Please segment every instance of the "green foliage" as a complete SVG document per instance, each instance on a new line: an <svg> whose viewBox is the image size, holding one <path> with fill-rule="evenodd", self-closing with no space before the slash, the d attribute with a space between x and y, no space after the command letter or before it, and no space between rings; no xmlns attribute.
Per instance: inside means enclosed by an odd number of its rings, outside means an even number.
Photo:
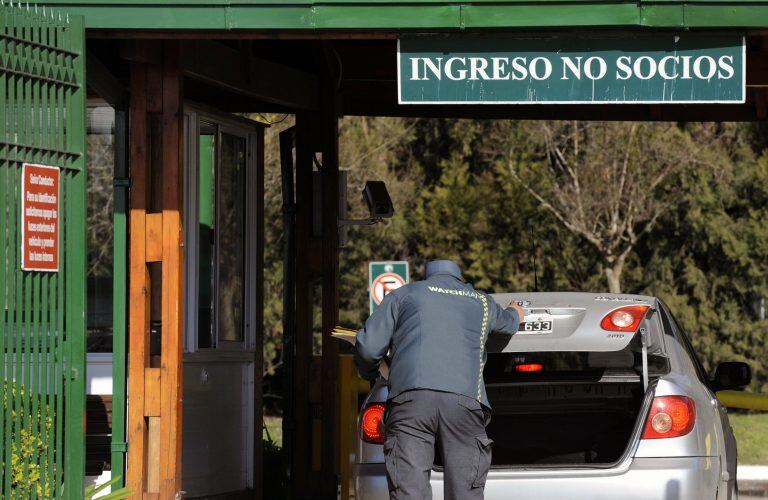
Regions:
<svg viewBox="0 0 768 500"><path fill-rule="evenodd" d="M85 488L84 495L84 500L92 500L99 494L114 485L120 482L123 477L119 475L100 485L90 485ZM132 496L133 494L132 490L127 487L123 487L99 497L100 500L119 500L126 499Z"/></svg>
<svg viewBox="0 0 768 500"><path fill-rule="evenodd" d="M357 196L366 179L384 179L395 203L395 217L383 225L349 229L349 244L341 252L341 321L349 326L361 324L367 316L367 263L372 260L401 259L410 261L413 279L419 279L425 259L452 258L461 264L469 281L490 292L533 290L531 235L535 238L540 290L604 291L607 287L600 251L583 236L571 232L524 189L511 173L510 164L544 194L556 184L555 174L548 164L541 123L492 120L451 120L347 117L340 124L340 168L349 170L350 216L365 215L364 206ZM639 238L626 259L621 282L623 292L654 294L664 300L690 335L705 365L711 370L719 360L743 360L751 364L754 374L753 390L768 389L766 333L768 321L760 319L759 304L768 294L768 233L764 226L768 216L768 154L763 153L763 140L751 124L646 124L638 127L637 148L645 157L631 167L640 172L644 162L692 161L686 168L671 168L649 203L663 199L665 206L651 230ZM279 367L282 264L279 170L275 137L279 127L273 127L268 138L267 179L266 321L265 366L269 374ZM628 125L613 123L591 123L588 132L614 145ZM551 131L564 128L556 122L548 124Z"/></svg>
<svg viewBox="0 0 768 500"><path fill-rule="evenodd" d="M386 182L399 214L405 214L415 198L421 181L417 171L410 170L400 159L409 157L404 150L414 137L414 122L393 118L345 118L340 124L340 143L346 145L340 152L340 162L348 173L348 189L350 201L350 218L368 215L359 195L367 179L378 179ZM287 120L279 125L268 129L265 138L265 311L264 370L267 375L274 374L281 364L282 320L283 227L281 210L282 202L278 139L278 131L293 125ZM342 273L341 294L342 298L341 321L347 324L357 324L364 320L368 310L366 290L368 261L376 259L407 258L413 253L404 248L407 217L400 216L387 223L372 227L349 229L349 245L340 251Z"/></svg>
<svg viewBox="0 0 768 500"><path fill-rule="evenodd" d="M262 434L264 474L264 498L282 498L284 494L283 488L284 478L282 445L282 419L273 417L265 417Z"/></svg>
<svg viewBox="0 0 768 500"><path fill-rule="evenodd" d="M738 462L742 465L759 465L768 463L768 413L737 413L729 412L729 420L733 428L738 444Z"/></svg>
<svg viewBox="0 0 768 500"><path fill-rule="evenodd" d="M23 386L13 381L4 381L3 393L2 419L10 407L11 419L6 423L12 425L10 454L11 466L11 490L15 498L30 498L34 494L41 498L49 498L55 487L55 477L47 475L49 443L54 431L53 408L45 404L44 396L30 395ZM34 397L38 397L36 414L32 414L32 401ZM0 461L0 467L5 467L5 463ZM2 454L0 459L5 459L6 455ZM20 408L15 402L21 401ZM33 421L37 423L33 431ZM43 412L46 416L43 422Z"/></svg>
<svg viewBox="0 0 768 500"><path fill-rule="evenodd" d="M265 415L263 425L263 440L265 453L268 451L278 453L282 447L282 417L266 416Z"/></svg>
<svg viewBox="0 0 768 500"><path fill-rule="evenodd" d="M755 378L752 389L765 391L768 387L766 335L768 331L768 322L760 317L759 306L768 294L768 235L763 224L768 218L768 157L754 151L749 141L749 129L745 126L730 124L693 126L692 134L719 147L711 149L706 167L696 169L677 179L668 189L677 191L680 201L678 209L667 214L652 235L639 247L626 281L630 290L658 295L664 299L692 338L695 347L710 370L721 360L744 360L752 366Z"/></svg>

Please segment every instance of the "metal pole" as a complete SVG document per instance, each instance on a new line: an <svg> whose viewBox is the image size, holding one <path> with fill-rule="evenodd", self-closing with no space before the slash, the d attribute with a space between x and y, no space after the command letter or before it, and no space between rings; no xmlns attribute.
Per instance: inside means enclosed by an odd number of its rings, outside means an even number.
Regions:
<svg viewBox="0 0 768 500"><path fill-rule="evenodd" d="M113 376L111 459L111 470L113 479L117 474L123 477L113 489L119 489L125 483L124 470L127 447L125 440L126 380L126 314L127 292L127 200L129 184L127 159L128 141L128 112L119 107L115 113L114 169L113 276Z"/></svg>

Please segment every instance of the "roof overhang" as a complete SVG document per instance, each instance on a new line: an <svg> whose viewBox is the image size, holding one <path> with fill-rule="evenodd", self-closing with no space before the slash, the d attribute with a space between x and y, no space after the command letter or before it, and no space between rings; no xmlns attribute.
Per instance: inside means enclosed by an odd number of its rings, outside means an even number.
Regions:
<svg viewBox="0 0 768 500"><path fill-rule="evenodd" d="M452 2L444 0L389 1L381 0L335 0L320 2L308 0L113 0L49 0L43 4L69 13L84 15L86 27L91 30L183 31L196 30L212 33L243 32L279 35L310 33L389 32L435 30L448 31L599 28L631 27L661 29L768 29L768 1L742 0L688 1L670 0L640 1L560 0L525 1L517 0L477 0L470 2Z"/></svg>

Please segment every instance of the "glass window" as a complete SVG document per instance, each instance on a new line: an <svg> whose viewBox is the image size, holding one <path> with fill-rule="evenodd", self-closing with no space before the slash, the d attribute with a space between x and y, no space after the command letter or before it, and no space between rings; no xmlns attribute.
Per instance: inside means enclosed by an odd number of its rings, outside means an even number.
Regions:
<svg viewBox="0 0 768 500"><path fill-rule="evenodd" d="M675 332L675 335L681 343L695 369L699 378L705 385L709 384L710 378L705 368L699 359L687 334L682 328L679 323L669 309L665 306L664 310L671 327L670 329Z"/></svg>
<svg viewBox="0 0 768 500"><path fill-rule="evenodd" d="M244 222L245 210L244 195L246 160L246 138L223 133L221 143L221 167L219 171L219 186L220 202L218 206L218 293L217 324L219 341L242 341L244 337L243 321L245 262L245 231Z"/></svg>
<svg viewBox="0 0 768 500"><path fill-rule="evenodd" d="M88 170L87 183L87 253L87 342L88 352L112 352L113 244L113 180L114 158L114 132L115 116L114 109L108 106L90 103L87 110L87 166Z"/></svg>
<svg viewBox="0 0 768 500"><path fill-rule="evenodd" d="M247 140L243 137L221 132L216 124L201 121L198 148L198 228L199 232L198 293L198 348L211 348L222 342L240 342L244 341L245 269L245 193L247 158Z"/></svg>
<svg viewBox="0 0 768 500"><path fill-rule="evenodd" d="M200 126L199 144L198 185L199 207L198 211L199 245L198 281L199 285L198 310L198 348L209 348L213 346L214 340L213 318L214 310L214 269L215 247L214 233L215 195L215 153L216 129L215 125L202 122Z"/></svg>

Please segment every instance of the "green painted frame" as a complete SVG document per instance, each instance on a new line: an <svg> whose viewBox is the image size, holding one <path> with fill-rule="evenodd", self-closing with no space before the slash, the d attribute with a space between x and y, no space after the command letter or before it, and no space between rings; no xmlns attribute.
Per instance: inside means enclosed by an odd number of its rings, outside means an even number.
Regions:
<svg viewBox="0 0 768 500"><path fill-rule="evenodd" d="M341 30L449 30L528 29L634 26L640 28L713 29L734 28L768 28L768 0L700 0L696 1L668 0L639 1L601 0L482 0L455 2L444 0L389 1L383 0L335 0L316 2L309 0L137 0L129 1L89 0L48 0L45 4L64 9L73 14L84 15L87 29L120 30L272 30L326 31Z"/></svg>
<svg viewBox="0 0 768 500"><path fill-rule="evenodd" d="M112 479L120 475L120 480L112 487L113 491L125 485L125 467L127 447L126 440L126 390L127 386L126 369L127 338L128 248L127 220L129 179L128 172L128 110L122 106L115 109L115 152L114 175L114 195L113 298L113 388L112 411L111 465Z"/></svg>

